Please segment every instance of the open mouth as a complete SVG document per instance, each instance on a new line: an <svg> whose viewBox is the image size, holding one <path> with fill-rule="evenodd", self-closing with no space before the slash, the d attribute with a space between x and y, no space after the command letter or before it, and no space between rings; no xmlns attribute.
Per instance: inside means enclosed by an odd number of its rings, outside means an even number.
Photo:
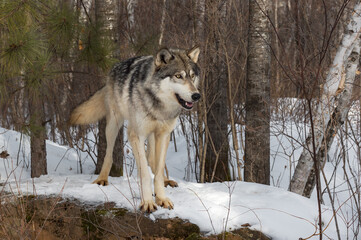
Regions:
<svg viewBox="0 0 361 240"><path fill-rule="evenodd" d="M184 108L189 110L193 108L193 102L188 102L183 99L177 94L175 94L178 101L180 105Z"/></svg>

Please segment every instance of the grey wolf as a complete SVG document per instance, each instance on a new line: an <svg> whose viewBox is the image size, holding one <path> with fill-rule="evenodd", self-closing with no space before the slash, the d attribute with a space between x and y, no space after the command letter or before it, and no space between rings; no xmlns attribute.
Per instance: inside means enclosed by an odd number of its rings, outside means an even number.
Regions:
<svg viewBox="0 0 361 240"><path fill-rule="evenodd" d="M171 132L175 127L178 117L183 109L191 110L196 102L201 98L198 88L200 77L200 69L197 63L200 51L197 46L189 50L164 48L158 51L155 56L142 56L129 59L114 66L106 80L106 85L86 101L73 110L69 119L70 124L84 124L95 123L106 116L106 139L107 143L106 154L99 177L93 182L102 185L108 185L108 176L111 168L114 143L120 128L126 119L128 123L128 137L136 161L140 182L142 199L140 207L141 211L154 212L158 206L173 209L173 202L166 196L164 188L166 184L176 185L176 183L164 178L165 159ZM151 177L148 167L148 163L155 177L154 182L155 202L153 199ZM145 150L145 143L148 139L147 150Z"/></svg>

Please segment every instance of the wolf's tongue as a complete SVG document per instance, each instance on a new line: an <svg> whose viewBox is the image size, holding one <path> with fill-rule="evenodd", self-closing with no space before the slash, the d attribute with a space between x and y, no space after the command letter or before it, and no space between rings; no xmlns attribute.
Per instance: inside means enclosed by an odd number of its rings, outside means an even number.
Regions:
<svg viewBox="0 0 361 240"><path fill-rule="evenodd" d="M186 106L189 107L193 107L193 103L191 102L185 102Z"/></svg>

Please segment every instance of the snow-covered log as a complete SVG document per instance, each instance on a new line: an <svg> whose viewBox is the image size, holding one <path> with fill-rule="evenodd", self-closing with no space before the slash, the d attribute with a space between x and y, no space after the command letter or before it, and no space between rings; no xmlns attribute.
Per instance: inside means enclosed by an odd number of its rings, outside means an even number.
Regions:
<svg viewBox="0 0 361 240"><path fill-rule="evenodd" d="M347 25L347 29L344 35L328 74L322 90L322 95L316 110L313 122L314 137L311 130L306 141L303 151L300 157L290 184L289 190L301 195L305 195L306 185L315 163L313 156L315 155L318 162L318 166L323 166L320 162L321 152L327 150L327 145L331 144L334 137L330 138L330 131L337 132L337 127L342 124L342 116L344 119L349 108L341 106L346 106L350 101L349 93L351 90L352 85L351 83L354 79L358 61L353 62L354 58L351 53L359 55L360 49L361 13L361 4L359 1L355 6L350 20ZM334 118L337 111L339 115L338 120L340 124L333 124Z"/></svg>

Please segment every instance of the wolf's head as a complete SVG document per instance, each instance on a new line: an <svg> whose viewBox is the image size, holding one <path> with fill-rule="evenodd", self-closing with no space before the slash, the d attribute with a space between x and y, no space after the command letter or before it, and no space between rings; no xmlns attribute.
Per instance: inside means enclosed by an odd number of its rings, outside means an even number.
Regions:
<svg viewBox="0 0 361 240"><path fill-rule="evenodd" d="M160 90L169 95L169 100L172 101L178 102L181 107L187 110L192 109L195 102L196 102L202 97L197 89L200 81L200 69L197 64L200 50L197 46L189 50L177 49L161 49L154 58L155 67L155 74L160 81Z"/></svg>

